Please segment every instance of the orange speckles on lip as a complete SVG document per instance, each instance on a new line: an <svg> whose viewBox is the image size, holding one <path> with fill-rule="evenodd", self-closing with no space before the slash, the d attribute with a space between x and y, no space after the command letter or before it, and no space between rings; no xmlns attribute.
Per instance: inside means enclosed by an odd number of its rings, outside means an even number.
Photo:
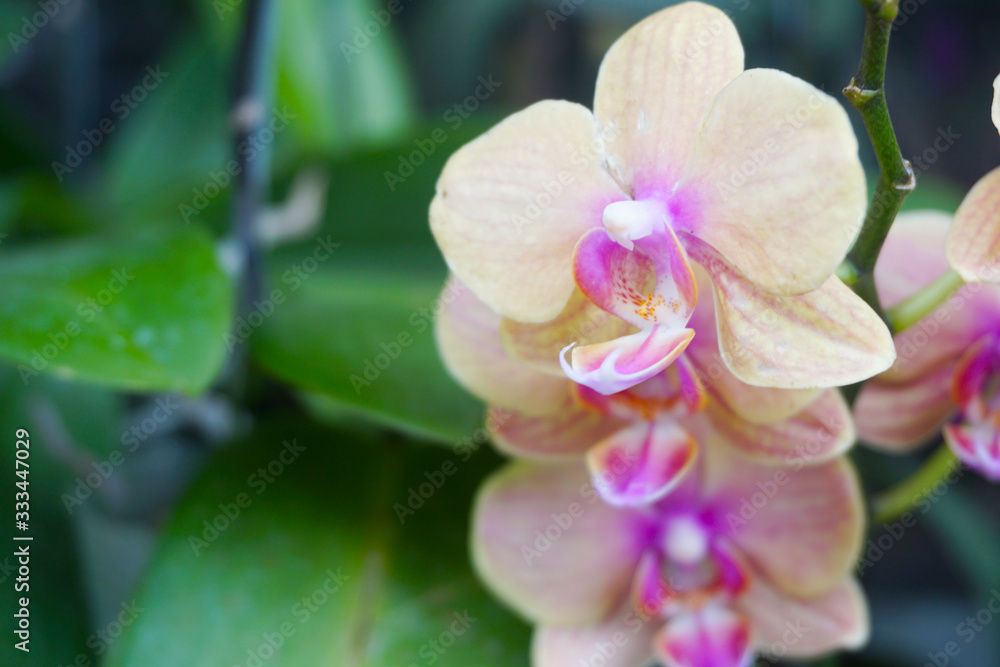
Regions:
<svg viewBox="0 0 1000 667"><path fill-rule="evenodd" d="M667 303L661 294L647 294L647 296L638 303L635 312L638 316L648 321L655 321L657 308L663 306ZM675 301L670 306L675 313L679 304Z"/></svg>

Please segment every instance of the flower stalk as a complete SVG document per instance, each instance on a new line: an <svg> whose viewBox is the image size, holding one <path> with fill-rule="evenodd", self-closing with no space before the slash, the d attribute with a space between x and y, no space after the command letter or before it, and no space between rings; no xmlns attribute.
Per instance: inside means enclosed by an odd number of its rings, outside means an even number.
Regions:
<svg viewBox="0 0 1000 667"><path fill-rule="evenodd" d="M848 261L856 278L852 288L878 313L885 317L874 284L874 267L885 239L905 198L915 188L915 175L909 163L902 156L887 107L884 88L885 70L892 24L898 12L898 0L859 0L867 12L862 53L857 74L844 90L844 94L861 115L874 149L879 166L879 178L858 239L848 255Z"/></svg>

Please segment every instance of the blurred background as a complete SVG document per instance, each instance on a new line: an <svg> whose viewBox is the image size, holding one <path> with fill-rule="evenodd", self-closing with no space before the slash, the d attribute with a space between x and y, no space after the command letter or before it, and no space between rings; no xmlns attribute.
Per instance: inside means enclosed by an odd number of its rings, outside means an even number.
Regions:
<svg viewBox="0 0 1000 667"><path fill-rule="evenodd" d="M514 110L548 97L590 104L598 65L607 47L634 22L672 2L648 0L219 0L181 1L5 0L0 7L0 455L2 473L0 549L1 664L59 666L258 665L527 665L529 628L491 599L469 569L466 545L470 500L481 479L502 462L486 443L482 407L449 380L438 362L431 328L446 270L427 229L426 212L437 176L448 154ZM866 651L824 660L821 665L909 666L931 664L951 640L961 648L946 664L973 667L1000 665L1000 622L987 607L1000 593L1000 494L971 474L924 491L910 525L874 525L860 571L872 605L875 635ZM890 52L887 95L904 154L915 161L920 185L906 206L953 210L971 184L1000 162L1000 140L988 116L992 81L1000 69L1000 5L979 0L903 0ZM864 12L850 0L717 0L741 31L749 66L785 69L838 97L858 65ZM854 454L870 494L917 469L920 457L892 458L859 449ZM16 598L30 594L30 654L15 650ZM30 593L17 592L16 535L31 535ZM15 491L30 491L30 518L21 530L13 523ZM30 439L30 474L16 475L15 440ZM863 160L873 169L871 149L858 124Z"/></svg>

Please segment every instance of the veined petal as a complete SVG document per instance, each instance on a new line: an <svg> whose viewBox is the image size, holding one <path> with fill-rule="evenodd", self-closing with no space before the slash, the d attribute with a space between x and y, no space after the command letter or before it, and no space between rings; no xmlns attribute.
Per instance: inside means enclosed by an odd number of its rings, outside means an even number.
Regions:
<svg viewBox="0 0 1000 667"><path fill-rule="evenodd" d="M689 212L675 221L676 231L687 231L709 244L760 289L777 294L796 295L821 287L839 266L860 229L867 203L865 175L858 156L858 145L847 114L835 99L800 79L776 70L757 69L744 72L719 93L709 110L678 190L695 201Z"/></svg>
<svg viewBox="0 0 1000 667"><path fill-rule="evenodd" d="M796 296L779 296L756 289L740 274L721 260L711 259L707 268L714 278L716 311L721 352L726 364L739 379L753 385L788 388L830 387L851 384L871 377L890 367L896 355L890 331L870 307L833 275L817 290ZM703 253L702 258L711 257L710 253Z"/></svg>
<svg viewBox="0 0 1000 667"><path fill-rule="evenodd" d="M663 622L659 617L636 613L627 599L618 610L603 620L593 624L570 627L556 627L544 625L536 629L532 643L532 666L537 667L562 667L599 664L603 667L634 667L647 664L652 657L652 641Z"/></svg>
<svg viewBox="0 0 1000 667"><path fill-rule="evenodd" d="M579 290L575 290L563 311L554 319L544 323L524 323L505 318L501 321L500 332L504 347L510 355L548 373L564 377L559 361L560 353L568 344L576 342L581 345L603 342L637 332L635 327L590 302Z"/></svg>
<svg viewBox="0 0 1000 667"><path fill-rule="evenodd" d="M631 28L607 52L598 75L595 99L595 114L608 141L609 163L621 184L638 198L659 190L670 191L684 167L706 111L715 95L743 70L743 49L734 25L722 11L701 3L689 2L657 12Z"/></svg>
<svg viewBox="0 0 1000 667"><path fill-rule="evenodd" d="M526 618L543 624L565 626L599 622L616 609L629 590L632 575L649 538L645 519L630 511L613 507L598 500L583 464L540 464L523 461L508 466L489 479L480 492L473 511L472 556L479 575L498 596Z"/></svg>
<svg viewBox="0 0 1000 667"><path fill-rule="evenodd" d="M785 594L809 596L825 593L850 571L862 544L865 515L862 496L854 469L843 457L817 465L777 467L753 463L733 454L718 436L710 434L699 441L705 464L703 476L703 492L719 523L719 529L750 562L754 571Z"/></svg>
<svg viewBox="0 0 1000 667"><path fill-rule="evenodd" d="M694 462L698 449L696 443L690 435L675 423L661 420L650 422L638 422L612 435L589 450L586 460L596 488L606 502L616 506L639 506L651 503L661 498L677 485Z"/></svg>
<svg viewBox="0 0 1000 667"><path fill-rule="evenodd" d="M966 196L957 211L947 239L947 255L949 263L966 281L1000 283L1000 168L996 168L977 182Z"/></svg>
<svg viewBox="0 0 1000 667"><path fill-rule="evenodd" d="M444 257L454 273L492 308L503 315L520 321L543 322L558 315L574 290L571 264L574 246L587 229L600 225L604 208L610 203L627 198L604 167L605 151L592 113L581 105L560 101L543 101L511 116L452 155L439 178L436 195L430 207L430 226Z"/></svg>
<svg viewBox="0 0 1000 667"><path fill-rule="evenodd" d="M697 377L707 393L717 402L743 419L754 424L771 424L793 416L815 400L823 390L819 388L801 389L778 389L752 386L740 380L730 371L721 354L712 299L702 298L698 302L688 326L696 331L696 335L680 359L689 361ZM711 287L710 278L701 266L695 265L695 272L700 286L704 289Z"/></svg>
<svg viewBox="0 0 1000 667"><path fill-rule="evenodd" d="M895 336L897 358L892 367L878 379L888 382L912 384L919 379L938 370L945 363L954 363L970 344L981 336L1000 327L1000 287L981 283L966 284L920 321ZM934 211L916 211L899 215L888 235L875 268L875 278L881 301L887 307L891 307L920 291L948 269L948 261L940 249L945 246L951 219L947 214Z"/></svg>
<svg viewBox="0 0 1000 667"><path fill-rule="evenodd" d="M866 600L860 586L851 577L846 577L831 590L819 596L808 598L795 598L781 593L760 580L755 578L745 595L735 602L735 606L751 620L754 644L765 658L810 658L839 649L858 649L867 642L870 632L870 623Z"/></svg>
<svg viewBox="0 0 1000 667"><path fill-rule="evenodd" d="M880 300L885 308L892 308L930 284L938 277L949 269L947 258L941 250L945 245L952 219L951 214L935 210L918 210L900 213L891 227L879 255L875 268L875 280Z"/></svg>
<svg viewBox="0 0 1000 667"><path fill-rule="evenodd" d="M797 463L812 464L824 462L842 454L854 444L855 433L849 408L839 391L830 388L795 416L767 425L758 425L748 422L717 404L710 407L708 414L715 429L725 437L727 443L752 459L767 463Z"/></svg>
<svg viewBox="0 0 1000 667"><path fill-rule="evenodd" d="M744 615L736 613L719 604L710 603L697 610L680 614L670 619L665 627L655 638L657 656L670 667L751 667L754 656L750 640L751 630L750 622Z"/></svg>
<svg viewBox="0 0 1000 667"><path fill-rule="evenodd" d="M907 382L885 382L879 377L867 382L856 400L853 410L859 435L862 440L871 445L889 452L904 453L929 441L939 433L943 424L956 409L950 390L956 362L942 364Z"/></svg>
<svg viewBox="0 0 1000 667"><path fill-rule="evenodd" d="M567 399L562 407L544 415L533 417L514 413L492 432L494 444L502 451L515 456L545 459L572 457L581 457L591 447L627 425L626 421L582 408L567 391ZM563 382L569 387L573 384L563 378Z"/></svg>
<svg viewBox="0 0 1000 667"><path fill-rule="evenodd" d="M686 253L668 224L634 243L636 250L630 251L611 239L604 229L596 229L588 232L577 245L573 259L575 279L582 293L595 304L629 323L644 329L657 323L673 329L683 327L691 317L698 297L696 281Z"/></svg>
<svg viewBox="0 0 1000 667"><path fill-rule="evenodd" d="M567 399L568 385L564 378L545 374L509 357L502 345L499 332L500 318L472 293L464 284L452 277L446 284L440 300L442 308L435 321L435 334L440 355L447 370L466 389L491 404L529 414L547 414L561 407Z"/></svg>
<svg viewBox="0 0 1000 667"><path fill-rule="evenodd" d="M572 380L607 396L625 390L653 377L668 367L684 350L694 336L694 331L690 329L669 330L655 325L650 331L643 331L604 343L578 347L569 346L563 350L560 360L564 373ZM565 353L572 348L571 361L567 362Z"/></svg>

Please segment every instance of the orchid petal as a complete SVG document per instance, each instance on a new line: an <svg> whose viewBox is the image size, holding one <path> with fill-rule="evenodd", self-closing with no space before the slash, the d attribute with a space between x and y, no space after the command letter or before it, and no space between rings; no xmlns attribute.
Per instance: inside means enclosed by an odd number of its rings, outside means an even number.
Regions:
<svg viewBox="0 0 1000 667"><path fill-rule="evenodd" d="M750 562L754 570L781 591L794 595L807 596L823 593L838 582L853 566L863 540L865 515L862 497L854 469L842 457L826 463L804 466L794 463L783 468L753 463L733 454L719 437L710 435L699 440L705 462L703 492L718 518L720 530Z"/></svg>
<svg viewBox="0 0 1000 667"><path fill-rule="evenodd" d="M746 617L731 611L722 605L710 603L697 611L680 614L670 619L666 626L655 639L657 654L669 667L751 667L754 656L750 641L751 627Z"/></svg>
<svg viewBox="0 0 1000 667"><path fill-rule="evenodd" d="M431 229L451 270L487 304L502 315L521 321L543 322L559 315L573 291L571 263L573 248L583 233L599 224L606 205L627 198L603 166L606 157L592 112L579 105L561 101L543 101L511 116L452 155L441 174L430 210Z"/></svg>
<svg viewBox="0 0 1000 667"><path fill-rule="evenodd" d="M687 214L675 220L675 230L688 232L709 244L760 290L794 296L820 287L840 264L860 229L867 204L865 175L858 156L858 145L847 114L835 99L796 77L775 70L757 69L744 72L718 94L706 117L678 191L692 200L684 206Z"/></svg>
<svg viewBox="0 0 1000 667"><path fill-rule="evenodd" d="M559 361L560 353L566 345L574 342L583 345L607 341L636 332L636 328L593 304L577 289L563 310L556 318L544 323L524 323L504 318L500 326L500 333L504 346L510 355L533 366L537 369L564 377Z"/></svg>
<svg viewBox="0 0 1000 667"><path fill-rule="evenodd" d="M713 299L699 299L689 324L697 333L679 360L688 360L705 391L717 402L743 419L753 424L771 424L793 416L815 400L823 392L821 388L799 389L778 389L752 386L738 379L729 369L720 353ZM710 285L710 279L700 266L694 265L699 284Z"/></svg>
<svg viewBox="0 0 1000 667"><path fill-rule="evenodd" d="M492 432L494 444L502 451L512 455L543 459L548 459L581 456L592 446L608 437L625 426L625 421L581 408L568 391L566 404L548 414L534 417L517 414L511 416ZM573 386L569 381L563 380L567 387Z"/></svg>
<svg viewBox="0 0 1000 667"><path fill-rule="evenodd" d="M939 276L949 269L947 258L941 250L945 245L952 219L951 215L942 211L930 210L919 210L899 213L884 242L875 267L875 280L880 300L884 307L891 308L928 286Z"/></svg>
<svg viewBox="0 0 1000 667"><path fill-rule="evenodd" d="M638 422L612 435L595 446L587 453L587 462L595 487L606 502L616 506L639 506L651 503L661 498L677 485L694 462L698 449L696 443L684 429L669 421Z"/></svg>
<svg viewBox="0 0 1000 667"><path fill-rule="evenodd" d="M856 401L853 410L859 436L868 444L889 452L904 453L929 441L940 433L942 425L955 410L956 406L951 396L950 388L956 362L942 364L907 382L886 382L879 377L865 384Z"/></svg>
<svg viewBox="0 0 1000 667"><path fill-rule="evenodd" d="M616 612L597 623L572 627L557 627L542 625L535 630L532 643L532 666L537 667L561 667L599 664L603 667L634 667L647 664L652 657L652 642L663 621L658 617L637 613L626 600Z"/></svg>
<svg viewBox="0 0 1000 667"><path fill-rule="evenodd" d="M946 440L954 453L962 462L988 479L994 482L1000 482L1000 427L996 424L982 424L961 422L946 425L943 432Z"/></svg>
<svg viewBox="0 0 1000 667"><path fill-rule="evenodd" d="M931 313L896 336L897 358L890 370L880 376L880 380L896 383L910 383L937 370L942 364L953 363L975 339L1000 327L1000 287L978 283L963 286ZM902 213L893 225L881 251L875 270L875 278L881 300L886 307L891 307L916 294L949 268L941 249L946 243L951 222L948 214L932 211Z"/></svg>
<svg viewBox="0 0 1000 667"><path fill-rule="evenodd" d="M1000 131L1000 75L994 81L993 85L994 89L994 96L991 111L992 121L996 128Z"/></svg>
<svg viewBox="0 0 1000 667"><path fill-rule="evenodd" d="M690 153L705 113L715 95L743 70L743 50L735 27L722 10L692 1L657 12L631 28L607 51L598 75L594 108L608 142L609 163L621 184L638 196L662 189L669 190L679 177Z"/></svg>
<svg viewBox="0 0 1000 667"><path fill-rule="evenodd" d="M580 347L568 346L562 352L560 360L564 373L572 380L607 396L625 390L653 377L668 367L685 349L696 333L690 329L668 330L657 326L649 331L643 331L603 343ZM565 353L572 348L571 361L567 362Z"/></svg>
<svg viewBox="0 0 1000 667"><path fill-rule="evenodd" d="M867 642L870 632L869 615L864 595L856 581L847 576L829 591L813 598L795 598L782 594L758 579L753 582L745 595L736 601L735 607L751 619L754 643L765 658L810 658L838 649L858 649Z"/></svg>
<svg viewBox="0 0 1000 667"><path fill-rule="evenodd" d="M977 182L966 196L956 212L953 224L948 234L946 251L949 263L967 282L981 282L1000 283L1000 168L996 168Z"/></svg>
<svg viewBox="0 0 1000 667"><path fill-rule="evenodd" d="M636 420L675 419L696 413L703 409L707 402L706 392L684 355L680 355L675 362L662 372L629 389L613 394L605 395L580 384L574 384L574 392L581 404L592 411L626 420Z"/></svg>
<svg viewBox="0 0 1000 667"><path fill-rule="evenodd" d="M669 225L663 225L660 229L634 243L637 251L629 251L611 239L606 230L594 229L581 238L576 248L573 262L575 279L582 293L595 304L629 323L644 329L656 324L672 328L682 328L691 316L697 301L697 285L687 255Z"/></svg>
<svg viewBox="0 0 1000 667"><path fill-rule="evenodd" d="M511 358L504 349L499 336L500 316L493 312L462 283L452 276L445 287L440 300L442 308L435 321L435 333L440 356L449 373L464 387L490 404L531 414L547 414L565 404L568 386L564 378L547 375Z"/></svg>
<svg viewBox="0 0 1000 667"><path fill-rule="evenodd" d="M715 429L725 437L727 443L752 459L763 462L780 463L800 462L810 464L825 462L842 454L854 444L855 436L850 410L840 392L830 388L795 416L767 425L754 425L716 404L708 413Z"/></svg>
<svg viewBox="0 0 1000 667"><path fill-rule="evenodd" d="M715 303L721 353L728 367L739 379L749 384L785 388L833 387L851 384L868 378L890 367L895 357L895 350L889 330L875 312L836 277L832 275L818 290L797 296L778 296L757 290L731 267L716 258L709 262L715 285Z"/></svg>
<svg viewBox="0 0 1000 667"><path fill-rule="evenodd" d="M583 464L544 465L523 461L508 466L492 477L480 491L473 512L473 560L480 576L498 596L526 618L543 624L570 625L598 622L614 610L629 589L633 573L646 544L648 528L639 515L602 503L594 492Z"/></svg>

